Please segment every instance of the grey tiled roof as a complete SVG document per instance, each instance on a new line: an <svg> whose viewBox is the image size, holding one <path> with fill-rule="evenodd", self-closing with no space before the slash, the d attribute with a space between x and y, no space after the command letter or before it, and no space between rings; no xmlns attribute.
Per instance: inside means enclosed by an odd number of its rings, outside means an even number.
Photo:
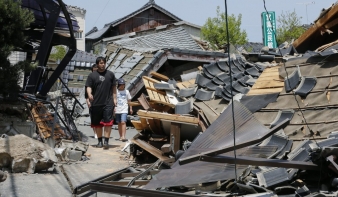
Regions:
<svg viewBox="0 0 338 197"><path fill-rule="evenodd" d="M92 29L85 34L85 36L87 36L93 33L98 31L97 27L93 27Z"/></svg>
<svg viewBox="0 0 338 197"><path fill-rule="evenodd" d="M88 35L88 37L86 34L86 39L97 39L101 37L109 28L109 26L105 27Z"/></svg>
<svg viewBox="0 0 338 197"><path fill-rule="evenodd" d="M130 18L139 13L152 7L155 8L160 11L164 13L169 16L178 21L179 21L183 20L181 19L165 9L158 5L153 1L150 1L147 3L139 9L126 16L111 22L106 24L105 25L104 27L110 26L114 26Z"/></svg>
<svg viewBox="0 0 338 197"><path fill-rule="evenodd" d="M88 32L86 35L86 39L97 39L101 37L111 26L115 26L128 19L136 15L137 14L146 10L153 7L154 8L162 12L171 17L175 20L177 21L181 21L183 20L168 11L155 3L154 1L149 1L148 3L143 6L139 9L126 16L111 22L104 25L104 28L103 28L98 31L92 32Z"/></svg>
<svg viewBox="0 0 338 197"><path fill-rule="evenodd" d="M94 54L85 52L86 51L77 50L77 51L73 57L71 61L82 62L86 62L95 63L96 59L98 56Z"/></svg>
<svg viewBox="0 0 338 197"><path fill-rule="evenodd" d="M115 44L121 46L127 49L142 52L148 52L155 51L166 48L170 49L171 48L187 49L194 50L199 50L197 51L203 50L199 46L185 30L184 28L181 27L153 34L140 37L125 39L113 42Z"/></svg>

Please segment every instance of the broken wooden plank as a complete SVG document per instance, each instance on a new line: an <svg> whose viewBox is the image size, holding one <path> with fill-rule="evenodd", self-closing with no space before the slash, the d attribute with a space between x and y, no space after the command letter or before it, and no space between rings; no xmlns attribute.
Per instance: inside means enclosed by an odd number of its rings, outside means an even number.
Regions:
<svg viewBox="0 0 338 197"><path fill-rule="evenodd" d="M135 129L140 131L144 130L144 128L141 121L131 120L131 122L133 125Z"/></svg>
<svg viewBox="0 0 338 197"><path fill-rule="evenodd" d="M308 47L306 47L306 43L313 43L312 39L309 38L313 37L312 38L317 36L325 27L326 24L330 24L329 21L336 16L336 15L338 11L338 5L336 4L331 7L331 9L315 22L316 23L309 28L297 39L293 42L293 46L297 49L298 52L305 52L305 47L307 51L308 50L314 50L320 46L327 43L318 42L314 44L318 45L316 46L318 47L313 46L316 47L312 49ZM301 46L304 45L303 47Z"/></svg>
<svg viewBox="0 0 338 197"><path fill-rule="evenodd" d="M195 124L197 125L199 121L198 118L194 117L182 116L183 115L173 114L169 114L156 112L152 112L148 111L148 112L144 110L140 110L136 113L141 117L146 118L152 118L164 120L173 121L180 123L188 123Z"/></svg>
<svg viewBox="0 0 338 197"><path fill-rule="evenodd" d="M168 77L162 74L152 71L150 74L154 77L160 80L166 81L166 82L170 79Z"/></svg>
<svg viewBox="0 0 338 197"><path fill-rule="evenodd" d="M141 148L153 155L162 161L164 161L170 159L169 157L165 156L164 156L162 151L158 149L144 141L139 139L131 139L132 143L133 143L137 145Z"/></svg>
<svg viewBox="0 0 338 197"><path fill-rule="evenodd" d="M280 77L278 69L281 67L279 66L274 66L276 67L266 68L256 81L255 83L247 94L248 95L260 95L264 94L277 93L282 91L284 86L284 82L283 78Z"/></svg>
<svg viewBox="0 0 338 197"><path fill-rule="evenodd" d="M160 81L158 81L152 78L145 76L142 77L142 78L150 82L155 83L160 83Z"/></svg>
<svg viewBox="0 0 338 197"><path fill-rule="evenodd" d="M165 153L170 153L172 151L172 147L171 144L165 144L161 147L161 151Z"/></svg>
<svg viewBox="0 0 338 197"><path fill-rule="evenodd" d="M150 130L147 120L144 118L140 118L140 122L141 122L143 128L147 130Z"/></svg>
<svg viewBox="0 0 338 197"><path fill-rule="evenodd" d="M157 119L149 118L147 120L151 131L154 131L152 132L159 135L163 135L163 133L164 133L162 128L161 121Z"/></svg>
<svg viewBox="0 0 338 197"><path fill-rule="evenodd" d="M170 145L173 145L173 147L172 147L175 153L179 150L180 150L180 137L181 125L180 123L176 123L172 122L171 124L170 133Z"/></svg>

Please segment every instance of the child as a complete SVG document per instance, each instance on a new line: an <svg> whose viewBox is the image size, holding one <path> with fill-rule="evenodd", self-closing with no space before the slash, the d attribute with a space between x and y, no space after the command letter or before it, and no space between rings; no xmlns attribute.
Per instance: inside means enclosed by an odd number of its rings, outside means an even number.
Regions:
<svg viewBox="0 0 338 197"><path fill-rule="evenodd" d="M130 114L132 114L133 113L132 108L129 104L131 100L131 96L128 90L125 90L125 82L123 78L119 78L121 79L118 79L117 92L117 104L115 108L115 120L118 124L118 128L120 137L119 140L124 142L128 140L125 138L126 130L126 123L128 111L128 104L130 109Z"/></svg>

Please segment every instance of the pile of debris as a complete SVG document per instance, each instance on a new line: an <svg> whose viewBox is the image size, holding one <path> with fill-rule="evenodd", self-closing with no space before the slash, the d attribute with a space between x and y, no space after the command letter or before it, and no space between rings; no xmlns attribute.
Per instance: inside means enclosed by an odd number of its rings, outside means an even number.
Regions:
<svg viewBox="0 0 338 197"><path fill-rule="evenodd" d="M138 98L138 102L133 102L133 105L141 105L144 109L137 112L139 120L131 120L131 122L141 135L135 136L132 140L132 142L161 160L165 161L170 160L170 156L174 156L177 151L184 150L199 133L205 131L219 116L227 107L233 95L238 100L248 93L263 70L267 67L272 67L276 64L266 62L264 63L259 62L253 63L246 61L243 56L234 55L229 59L222 59L219 61L201 66L195 69L185 71L181 76L181 81L179 82L162 74L152 72L152 76L160 80L158 80L145 76L142 77L148 96L142 95ZM232 79L232 89L230 85Z"/></svg>
<svg viewBox="0 0 338 197"><path fill-rule="evenodd" d="M80 133L77 129L70 110L66 106L62 97L50 101L42 100L30 94L20 94L17 101L6 101L0 107L0 170L0 181L5 181L7 174L3 172L22 173L20 172L30 173L34 173L51 169L55 163L63 161L69 162L89 159L85 155L88 148L88 143L80 141L81 137Z"/></svg>
<svg viewBox="0 0 338 197"><path fill-rule="evenodd" d="M0 138L0 169L10 169L11 172L18 173L22 172L33 173L37 171L47 170L53 166L58 160L55 155L54 149L43 143L28 137L24 135L20 135L10 136L3 135L3 138Z"/></svg>

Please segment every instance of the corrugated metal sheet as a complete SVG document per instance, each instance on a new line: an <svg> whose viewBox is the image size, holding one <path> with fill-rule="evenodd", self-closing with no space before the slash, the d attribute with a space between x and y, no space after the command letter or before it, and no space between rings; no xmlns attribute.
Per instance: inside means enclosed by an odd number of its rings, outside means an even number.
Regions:
<svg viewBox="0 0 338 197"><path fill-rule="evenodd" d="M149 189L172 186L187 185L222 180L231 179L235 177L234 172L234 165L228 165L197 161L184 165L180 165L177 161L170 170L163 170L158 174L145 187ZM228 107L218 118L214 123L210 125L206 131L194 141L190 147L180 158L183 158L197 154L203 151L209 151L227 147L233 146L233 135L231 107ZM256 120L249 110L247 109L241 104L235 101L234 103L236 126L236 142L244 142L259 138L268 132L268 129ZM274 153L277 148L272 148L268 146L270 148L264 147L251 147L238 150L238 155L243 155L258 156L259 154L264 152L266 157ZM242 165L238 165L238 175L247 167ZM230 152L223 155L234 155Z"/></svg>

